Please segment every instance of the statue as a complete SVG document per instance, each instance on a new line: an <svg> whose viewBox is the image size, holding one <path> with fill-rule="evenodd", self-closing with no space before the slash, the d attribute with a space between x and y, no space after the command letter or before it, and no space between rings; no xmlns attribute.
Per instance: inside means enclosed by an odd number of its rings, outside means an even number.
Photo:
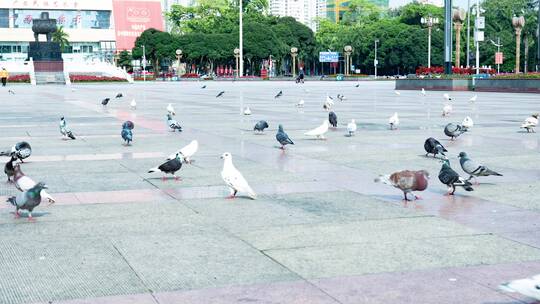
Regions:
<svg viewBox="0 0 540 304"><path fill-rule="evenodd" d="M34 19L33 21L32 30L34 33L35 42L39 42L39 35L42 34L46 35L46 41L51 43L52 33L57 32L56 19L49 19L49 12L41 12L41 19Z"/></svg>

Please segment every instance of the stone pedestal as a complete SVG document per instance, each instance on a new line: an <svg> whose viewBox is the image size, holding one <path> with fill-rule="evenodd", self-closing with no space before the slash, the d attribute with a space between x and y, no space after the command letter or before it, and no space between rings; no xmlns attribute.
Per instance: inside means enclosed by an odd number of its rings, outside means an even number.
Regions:
<svg viewBox="0 0 540 304"><path fill-rule="evenodd" d="M34 69L37 84L46 84L48 83L65 84L64 73L64 67L60 45L54 42L30 42L29 52L28 55L33 58Z"/></svg>
<svg viewBox="0 0 540 304"><path fill-rule="evenodd" d="M34 61L63 61L61 49L59 44L55 42L30 42L28 56L33 58Z"/></svg>

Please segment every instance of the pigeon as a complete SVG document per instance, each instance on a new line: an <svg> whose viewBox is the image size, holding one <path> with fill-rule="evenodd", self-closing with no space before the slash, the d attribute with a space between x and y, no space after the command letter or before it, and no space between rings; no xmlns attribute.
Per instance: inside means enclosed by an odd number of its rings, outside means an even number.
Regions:
<svg viewBox="0 0 540 304"><path fill-rule="evenodd" d="M121 93L117 93L118 94L114 97L118 99L118 98L122 98L123 96L123 94Z"/></svg>
<svg viewBox="0 0 540 304"><path fill-rule="evenodd" d="M188 163L191 164L192 162L191 158L198 150L199 145L197 140L192 140L190 143L176 152L175 153L168 156L167 160L171 160L175 158L178 154L181 158L181 159L184 163Z"/></svg>
<svg viewBox="0 0 540 304"><path fill-rule="evenodd" d="M171 114L167 114L167 124L172 131L174 132L177 130L180 132L182 132L182 128L178 122L174 119L172 118Z"/></svg>
<svg viewBox="0 0 540 304"><path fill-rule="evenodd" d="M399 124L399 117L397 112L395 112L389 119L390 130L395 130Z"/></svg>
<svg viewBox="0 0 540 304"><path fill-rule="evenodd" d="M176 115L174 108L170 102L166 108L167 112L172 115Z"/></svg>
<svg viewBox="0 0 540 304"><path fill-rule="evenodd" d="M246 107L243 112L244 115L251 115L252 112L251 111L249 107Z"/></svg>
<svg viewBox="0 0 540 304"><path fill-rule="evenodd" d="M379 182L390 185L403 191L405 201L409 201L407 194L416 191L423 191L427 188L428 184L429 177L429 173L425 170L415 171L406 170L402 171L396 172L389 175L381 175L375 179L375 182ZM413 194L415 197L415 199L419 199L420 197Z"/></svg>
<svg viewBox="0 0 540 304"><path fill-rule="evenodd" d="M15 166L15 172L14 179L15 185L17 189L23 192L28 190L34 187L37 184L31 178L25 175L22 171L20 167L20 163ZM40 193L42 198L46 199L48 200L50 204L55 203L55 199L48 193L43 189Z"/></svg>
<svg viewBox="0 0 540 304"><path fill-rule="evenodd" d="M172 174L173 176L176 180L180 180L180 178L175 175L176 172L181 169L182 165L181 155L178 152L173 159L169 160L157 167L156 167L149 169L148 173L152 173L160 171L166 174ZM164 175L163 179L165 180L166 177Z"/></svg>
<svg viewBox="0 0 540 304"><path fill-rule="evenodd" d="M231 195L228 198L232 199L235 198L237 193L240 192L246 193L250 198L255 200L258 196L256 194L249 185L243 176L234 166L232 160L232 156L229 152L225 152L221 157L224 161L223 169L221 173L222 178L230 190Z"/></svg>
<svg viewBox="0 0 540 304"><path fill-rule="evenodd" d="M13 156L11 156L10 160L5 164L4 171L7 176L7 181L8 183L12 181L11 178L14 177L15 173L15 168L13 162L17 161L15 160L17 159Z"/></svg>
<svg viewBox="0 0 540 304"><path fill-rule="evenodd" d="M534 277L516 280L506 283L500 285L499 288L502 290L507 292L518 293L536 300L540 300L540 275L535 275Z"/></svg>
<svg viewBox="0 0 540 304"><path fill-rule="evenodd" d="M203 89L207 88L207 85L204 85L200 88Z"/></svg>
<svg viewBox="0 0 540 304"><path fill-rule="evenodd" d="M38 206L41 202L41 190L49 188L42 182L38 182L35 186L31 188L26 191L20 193L16 196L12 196L6 201L10 203L16 207L16 212L15 216L16 218L20 217L19 211L20 209L28 211L28 220L31 221L33 220L32 216L32 212L34 208Z"/></svg>
<svg viewBox="0 0 540 304"><path fill-rule="evenodd" d="M443 107L442 116L445 117L450 116L450 115L453 110L453 108L451 104L445 104Z"/></svg>
<svg viewBox="0 0 540 304"><path fill-rule="evenodd" d="M329 116L328 120L330 124L331 124L333 128L336 128L337 126L337 115L333 112L329 112Z"/></svg>
<svg viewBox="0 0 540 304"><path fill-rule="evenodd" d="M135 99L132 99L131 103L130 101L130 108L132 109L136 109L137 105L137 104Z"/></svg>
<svg viewBox="0 0 540 304"><path fill-rule="evenodd" d="M298 107L302 107L303 109L305 101L302 99L297 103L296 107L297 106Z"/></svg>
<svg viewBox="0 0 540 304"><path fill-rule="evenodd" d="M281 123L278 127L278 130L276 134L276 139L281 145L280 149L284 150L285 149L285 145L289 144L294 145L294 143L284 131L282 126Z"/></svg>
<svg viewBox="0 0 540 304"><path fill-rule="evenodd" d="M521 126L521 128L525 128L527 131L527 133L531 132L535 133L535 129L534 129L538 124L538 118L540 115L537 113L534 114L530 116L532 117L528 117Z"/></svg>
<svg viewBox="0 0 540 304"><path fill-rule="evenodd" d="M347 125L348 136L350 137L354 135L357 129L357 125L356 124L355 119L351 119L351 123L350 121Z"/></svg>
<svg viewBox="0 0 540 304"><path fill-rule="evenodd" d="M225 92L226 91L223 91L219 92L216 96L216 98L222 97Z"/></svg>
<svg viewBox="0 0 540 304"><path fill-rule="evenodd" d="M451 101L453 99L448 95L450 94L447 93L443 94L443 96L447 101Z"/></svg>
<svg viewBox="0 0 540 304"><path fill-rule="evenodd" d="M472 160L468 157L467 153L461 152L458 157L460 161L460 165L464 172L468 173L470 176L467 181L471 180L473 177L486 176L491 176L489 175L498 176L502 176L502 175L486 167L481 164L479 164Z"/></svg>
<svg viewBox="0 0 540 304"><path fill-rule="evenodd" d="M327 96L325 102L323 105L323 108L328 111L330 111L332 107L334 104L334 102L332 98L328 95Z"/></svg>
<svg viewBox="0 0 540 304"><path fill-rule="evenodd" d="M398 96L402 95L401 94L399 91L395 91L395 94Z"/></svg>
<svg viewBox="0 0 540 304"><path fill-rule="evenodd" d="M322 80L328 76L324 75L321 75L319 79L320 80Z"/></svg>
<svg viewBox="0 0 540 304"><path fill-rule="evenodd" d="M282 96L283 94L284 93L280 90L274 97L274 98L278 98Z"/></svg>
<svg viewBox="0 0 540 304"><path fill-rule="evenodd" d="M467 130L467 129L458 124L457 124L450 123L445 126L444 131L445 135L446 135L452 139L450 140L454 140L462 134L468 131Z"/></svg>
<svg viewBox="0 0 540 304"><path fill-rule="evenodd" d="M8 88L8 93L13 94L11 95L15 95L15 92L13 90L9 89Z"/></svg>
<svg viewBox="0 0 540 304"><path fill-rule="evenodd" d="M74 140L76 139L71 130L68 128L67 127L66 121L64 117L61 117L59 126L60 130L60 132L63 136L64 138L67 137Z"/></svg>
<svg viewBox="0 0 540 304"><path fill-rule="evenodd" d="M426 140L424 144L424 148L426 152L426 158L429 154L433 154L434 158L435 158L437 154L441 154L442 156L446 157L445 153L443 152L448 152L446 148L438 141L431 137L427 139Z"/></svg>
<svg viewBox="0 0 540 304"><path fill-rule="evenodd" d="M471 117L467 116L468 117L465 117L461 124L463 128L465 128L467 130L473 127L474 125L474 123Z"/></svg>
<svg viewBox="0 0 540 304"><path fill-rule="evenodd" d="M106 98L102 100L101 104L104 106L106 106L110 100L110 98Z"/></svg>
<svg viewBox="0 0 540 304"><path fill-rule="evenodd" d="M354 86L357 88L361 85L359 83Z"/></svg>
<svg viewBox="0 0 540 304"><path fill-rule="evenodd" d="M267 122L263 120L260 120L260 121L256 123L253 130L257 133L263 133L265 128L268 128L269 126Z"/></svg>
<svg viewBox="0 0 540 304"><path fill-rule="evenodd" d="M477 99L477 97L479 96L475 95L469 99L469 102L474 103Z"/></svg>
<svg viewBox="0 0 540 304"><path fill-rule="evenodd" d="M329 126L329 122L326 120L324 120L322 124L318 127L305 133L304 134L308 136L315 136L319 139L325 139L324 136L324 135L328 130Z"/></svg>
<svg viewBox="0 0 540 304"><path fill-rule="evenodd" d="M31 155L32 151L31 147L29 143L23 141L16 144L9 150L7 151L0 151L0 156L7 156L11 157L16 156L14 157L22 162L24 162L23 160L27 158Z"/></svg>
<svg viewBox="0 0 540 304"><path fill-rule="evenodd" d="M129 146L131 142L132 140L133 142L133 135L132 131L134 127L134 125L131 121L127 121L123 123L122 127L121 136L127 146Z"/></svg>
<svg viewBox="0 0 540 304"><path fill-rule="evenodd" d="M457 186L461 186L467 191L473 191L472 185L469 181L465 180L456 172L451 168L450 163L448 159L443 159L445 160L441 160L442 166L438 176L439 180L444 184L448 186L448 190L447 195L454 195L455 190Z"/></svg>
<svg viewBox="0 0 540 304"><path fill-rule="evenodd" d="M421 93L423 96L426 96L426 92L424 88L422 88Z"/></svg>
<svg viewBox="0 0 540 304"><path fill-rule="evenodd" d="M340 94L338 94L337 97L338 100L342 101L346 100L346 97L344 95Z"/></svg>

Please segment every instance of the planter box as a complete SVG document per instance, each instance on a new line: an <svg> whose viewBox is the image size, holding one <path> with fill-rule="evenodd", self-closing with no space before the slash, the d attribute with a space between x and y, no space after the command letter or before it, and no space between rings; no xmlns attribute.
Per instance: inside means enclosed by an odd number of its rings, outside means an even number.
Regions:
<svg viewBox="0 0 540 304"><path fill-rule="evenodd" d="M506 92L529 93L540 93L540 79L477 79L475 82L475 90L483 92Z"/></svg>
<svg viewBox="0 0 540 304"><path fill-rule="evenodd" d="M455 91L468 91L472 89L472 80L468 79L433 79L397 79L395 88L398 90L420 90L423 88L426 90Z"/></svg>

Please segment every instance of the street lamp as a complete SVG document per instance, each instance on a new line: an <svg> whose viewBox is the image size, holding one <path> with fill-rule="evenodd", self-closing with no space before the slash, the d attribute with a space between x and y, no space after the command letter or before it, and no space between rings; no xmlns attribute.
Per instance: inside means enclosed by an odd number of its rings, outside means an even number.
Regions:
<svg viewBox="0 0 540 304"><path fill-rule="evenodd" d="M429 16L425 18L423 16L421 19L421 23L427 26L428 28L428 68L431 68L431 41L432 29L433 25L435 25L439 23L439 22L438 18L434 18L431 16Z"/></svg>
<svg viewBox="0 0 540 304"><path fill-rule="evenodd" d="M181 49L177 49L175 53L176 53L177 61L177 73L180 77L180 69L181 59L183 55L183 53Z"/></svg>
<svg viewBox="0 0 540 304"><path fill-rule="evenodd" d="M497 55L496 54L497 73L498 75L500 72L500 61L497 60L498 59L497 56L499 55L501 56L500 59L501 60L502 60L502 54L500 53L500 49L503 45L500 42L500 37L497 38L497 43L496 43L492 40L489 41L493 44L493 45L497 47Z"/></svg>
<svg viewBox="0 0 540 304"><path fill-rule="evenodd" d="M522 28L523 28L525 24L525 20L523 16L518 17L514 16L512 19L512 24L516 32L516 61L515 72L517 75L520 71L520 50L521 36Z"/></svg>
<svg viewBox="0 0 540 304"><path fill-rule="evenodd" d="M352 46L348 45L347 44L344 48L345 58L346 63L345 66L346 66L345 71L345 75L348 76L350 75L350 71L352 63L352 60L351 55L353 50Z"/></svg>
<svg viewBox="0 0 540 304"><path fill-rule="evenodd" d="M238 61L239 69L237 66L237 72L239 76L243 76L243 0L239 0L239 49L238 47L239 53L238 52L239 63Z"/></svg>
<svg viewBox="0 0 540 304"><path fill-rule="evenodd" d="M293 77L296 77L296 58L298 54L298 49L296 47L292 47L290 50L291 55L292 59L292 71Z"/></svg>
<svg viewBox="0 0 540 304"><path fill-rule="evenodd" d="M236 60L236 77L239 77L240 73L239 69L240 63L240 56L241 50L239 48L235 48L234 51L234 56Z"/></svg>
<svg viewBox="0 0 540 304"><path fill-rule="evenodd" d="M444 9L445 13L444 26L444 67L446 75L452 74L452 42L453 44L452 37L452 0L444 0Z"/></svg>
<svg viewBox="0 0 540 304"><path fill-rule="evenodd" d="M147 62L145 52L145 45L142 45L143 53L142 58L143 74L143 80L145 83L146 77L146 66Z"/></svg>
<svg viewBox="0 0 540 304"><path fill-rule="evenodd" d="M465 19L466 14L464 10L460 8L461 9L454 9L453 12L453 19L455 27L456 33L456 58L455 65L456 67L460 67L460 55L461 57L460 50L461 52L460 45L461 31L463 22Z"/></svg>
<svg viewBox="0 0 540 304"><path fill-rule="evenodd" d="M377 55L377 46L379 42L379 39L377 39L374 41L375 45L375 55L374 62L375 74L375 78L377 78L377 68L378 64Z"/></svg>

